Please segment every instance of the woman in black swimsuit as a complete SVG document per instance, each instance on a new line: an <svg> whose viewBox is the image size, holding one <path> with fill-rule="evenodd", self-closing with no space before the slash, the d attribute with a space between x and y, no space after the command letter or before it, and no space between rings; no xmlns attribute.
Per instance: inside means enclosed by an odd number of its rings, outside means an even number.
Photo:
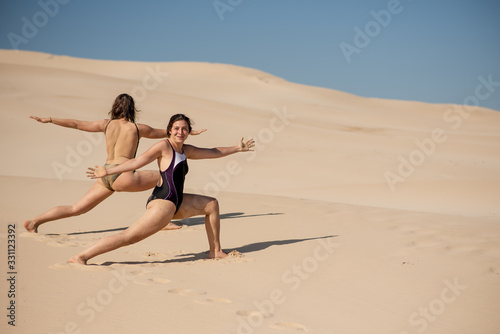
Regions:
<svg viewBox="0 0 500 334"><path fill-rule="evenodd" d="M148 201L146 213L136 222L120 233L103 238L81 253L71 258L70 261L74 263L86 264L88 260L96 256L133 243L140 241L164 228L173 219L184 219L198 215L205 215L205 226L209 243L209 258L222 258L227 256L221 249L219 234L220 234L220 221L218 201L214 198L192 194L183 194L184 178L187 172L187 164L186 159L208 159L222 157L239 152L252 151L255 142L251 139L245 142L242 137L237 146L206 149L184 144L191 130L191 124L189 118L181 114L172 116L167 129L168 138L152 146L148 151L137 157L115 167L107 168L100 166L89 168L88 176L95 179L112 174L121 173L139 168L157 160L162 177Z"/></svg>
<svg viewBox="0 0 500 334"><path fill-rule="evenodd" d="M42 118L34 116L29 117L43 123L48 123L89 132L104 132L106 139L106 147L107 153L106 166L117 165L135 157L139 143L141 137L156 139L166 137L166 129L156 129L144 124L135 123L136 113L137 112L133 98L127 94L120 94L115 100L109 115L110 119L95 121L84 121L69 119L59 119L50 117ZM37 232L39 226L47 222L78 215L88 212L116 191L134 192L147 190L152 188L157 184L159 175L157 171L148 170L135 172L130 171L97 180L90 190L78 201L72 205L60 206L55 207L30 220L24 221L24 226L28 232ZM171 223L166 229L175 229L180 227ZM206 130L202 130L191 134L199 134Z"/></svg>

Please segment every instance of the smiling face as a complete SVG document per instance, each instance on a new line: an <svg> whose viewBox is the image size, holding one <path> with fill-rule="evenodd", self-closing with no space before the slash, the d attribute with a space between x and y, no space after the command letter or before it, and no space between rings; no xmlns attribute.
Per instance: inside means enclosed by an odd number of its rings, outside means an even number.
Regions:
<svg viewBox="0 0 500 334"><path fill-rule="evenodd" d="M180 120L174 122L171 127L169 139L175 142L179 143L183 143L187 138L190 132L190 127L188 123L184 120Z"/></svg>
<svg viewBox="0 0 500 334"><path fill-rule="evenodd" d="M172 140L179 139L185 140L191 131L192 129L191 120L186 116L182 114L174 114L170 119L167 128L167 138ZM174 124L176 129L174 135ZM185 131L186 126L187 128L187 135Z"/></svg>

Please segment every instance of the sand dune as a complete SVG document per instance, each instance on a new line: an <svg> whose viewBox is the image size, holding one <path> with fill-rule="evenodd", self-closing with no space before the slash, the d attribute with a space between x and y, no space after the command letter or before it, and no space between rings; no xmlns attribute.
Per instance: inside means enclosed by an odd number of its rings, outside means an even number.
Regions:
<svg viewBox="0 0 500 334"><path fill-rule="evenodd" d="M17 308L16 329L3 320L0 326L12 332L69 333L162 333L334 333L497 333L500 329L498 315L500 292L500 131L500 113L490 109L365 98L333 90L296 84L257 70L222 64L198 63L151 63L89 60L24 51L0 50L1 151L4 161L0 169L2 223L2 244L8 240L7 226L15 223L17 239ZM33 121L29 115L92 120L106 118L115 96L124 92L133 95L141 112L139 122L164 128L172 113L187 113L206 133L188 139L189 143L205 147L234 145L241 136L256 138L256 152L214 160L191 161L186 186L188 191L216 196L221 202L223 247L234 255L221 261L205 261L206 241L202 218L188 219L181 230L161 232L137 244L97 257L87 268L67 263L68 258L104 236L122 230L142 215L149 192L116 194L85 215L42 225L39 235L25 233L21 222L51 207L76 201L93 183L85 178L85 167L105 162L104 137ZM144 152L155 140L142 139L138 153ZM2 267L7 267L5 248L1 254ZM4 306L10 302L2 291Z"/></svg>

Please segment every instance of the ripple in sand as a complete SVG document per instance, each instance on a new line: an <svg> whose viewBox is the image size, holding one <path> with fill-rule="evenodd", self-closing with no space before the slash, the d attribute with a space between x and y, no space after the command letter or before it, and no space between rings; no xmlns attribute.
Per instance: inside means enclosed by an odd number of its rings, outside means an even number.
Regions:
<svg viewBox="0 0 500 334"><path fill-rule="evenodd" d="M500 275L500 269L494 267L490 267L489 270L491 273L498 275Z"/></svg>
<svg viewBox="0 0 500 334"><path fill-rule="evenodd" d="M179 288L174 288L176 289L172 289L168 290L169 293L178 294L178 295L187 296L191 296L202 295L206 294L206 292L197 290L199 291L189 289Z"/></svg>
<svg viewBox="0 0 500 334"><path fill-rule="evenodd" d="M484 253L482 249L477 247L474 245L452 245L446 247L446 250L453 254L460 254L458 255L467 254L479 254Z"/></svg>
<svg viewBox="0 0 500 334"><path fill-rule="evenodd" d="M307 331L307 328L303 325L298 323L290 322L278 322L270 326L272 327L272 328L285 330L289 330L291 329L301 331Z"/></svg>
<svg viewBox="0 0 500 334"><path fill-rule="evenodd" d="M39 236L40 241L49 241L64 242L68 242L69 240L73 240L77 238L74 236L67 235L63 234L59 235L51 234L47 234L49 235L45 235Z"/></svg>
<svg viewBox="0 0 500 334"><path fill-rule="evenodd" d="M139 279L135 279L133 282L140 285L145 285L160 284L164 284L169 283L172 281L164 278L145 278L147 279L141 278L137 278Z"/></svg>
<svg viewBox="0 0 500 334"><path fill-rule="evenodd" d="M87 247L93 244L93 242L91 241L80 241L76 243L77 246L82 247Z"/></svg>
<svg viewBox="0 0 500 334"><path fill-rule="evenodd" d="M422 228L415 226L408 225L404 225L402 226L398 226L397 229L398 230L401 232L405 233L414 234L419 232L423 229Z"/></svg>

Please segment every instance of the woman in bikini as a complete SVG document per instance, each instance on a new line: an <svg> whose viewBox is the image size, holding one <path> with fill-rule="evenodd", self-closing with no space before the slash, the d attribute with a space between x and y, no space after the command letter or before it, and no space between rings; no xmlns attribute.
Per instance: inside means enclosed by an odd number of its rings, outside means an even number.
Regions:
<svg viewBox="0 0 500 334"><path fill-rule="evenodd" d="M87 264L88 260L96 256L140 241L159 231L169 224L172 219L184 219L198 215L205 215L205 226L209 244L209 258L222 258L227 256L222 250L220 243L220 221L218 201L214 198L200 195L183 193L184 178L188 171L187 159L210 159L222 157L239 152L251 151L255 144L252 139L245 142L242 138L236 147L199 148L184 143L191 131L191 121L184 115L178 114L171 117L167 129L167 138L155 144L143 154L114 167L95 166L95 168L89 168L88 176L94 179L135 170L157 160L161 176L147 203L145 214L137 221L125 230L119 233L105 237L94 244L84 251L69 260L74 263Z"/></svg>
<svg viewBox="0 0 500 334"><path fill-rule="evenodd" d="M121 94L116 98L109 114L111 119L95 121L84 121L69 119L61 119L49 117L43 118L33 116L29 117L41 123L48 123L89 132L101 132L105 133L107 155L106 166L115 166L135 157L139 143L141 137L156 139L166 137L166 130L153 128L147 125L135 123L136 114L137 110L133 98L127 94ZM80 215L89 211L110 196L116 191L121 192L135 192L147 190L153 188L158 181L159 175L157 171L147 170L145 171L129 171L97 180L90 190L78 201L72 205L58 206L24 222L24 226L28 232L38 232L38 227L47 222L69 217ZM165 229L176 229L180 227L172 223ZM196 135L206 130L202 130L191 133Z"/></svg>

